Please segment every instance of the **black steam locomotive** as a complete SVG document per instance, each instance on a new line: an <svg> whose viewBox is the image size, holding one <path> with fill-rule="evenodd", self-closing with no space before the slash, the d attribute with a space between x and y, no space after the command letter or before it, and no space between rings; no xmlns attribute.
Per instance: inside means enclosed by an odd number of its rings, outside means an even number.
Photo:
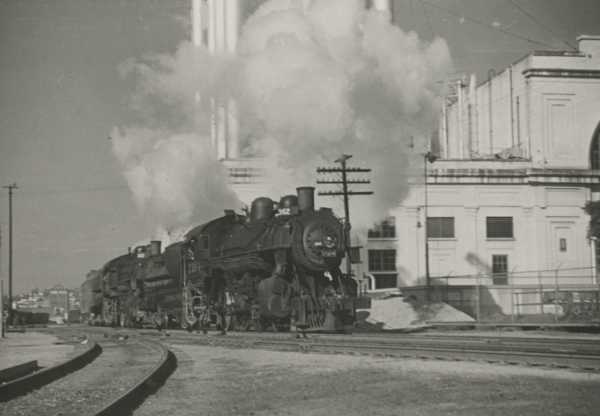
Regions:
<svg viewBox="0 0 600 416"><path fill-rule="evenodd" d="M224 216L191 229L182 241L170 245L161 253L160 242L152 241L150 245L137 247L127 254L111 260L98 272L89 274L82 287L82 312L92 323L125 326L156 325L206 329L212 323L224 330L264 330L337 331L346 330L354 323L354 303L356 296L356 286L353 279L341 273L339 266L345 251L345 232L342 224L329 208L314 209L314 187L300 187L296 195L283 196L278 204L265 197L254 199L249 213L243 216L227 209Z"/></svg>

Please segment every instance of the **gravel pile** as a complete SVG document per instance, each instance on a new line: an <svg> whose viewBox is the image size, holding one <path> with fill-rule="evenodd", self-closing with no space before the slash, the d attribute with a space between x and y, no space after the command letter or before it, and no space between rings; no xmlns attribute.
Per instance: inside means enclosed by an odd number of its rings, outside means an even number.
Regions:
<svg viewBox="0 0 600 416"><path fill-rule="evenodd" d="M83 415L88 414L113 400L128 390L156 364L161 356L159 350L145 344L109 341L100 343L103 349L102 354L85 367L31 393L5 403L0 403L0 415L28 416L32 415L41 416L52 416Z"/></svg>
<svg viewBox="0 0 600 416"><path fill-rule="evenodd" d="M475 320L468 315L445 303L437 303L426 305L416 305L415 303L407 301L404 297L391 297L389 298L372 300L370 309L359 310L357 313L358 318L362 320L358 323L359 327L366 327L370 326L374 329L393 330L406 329L425 325L427 321L446 322L472 322Z"/></svg>

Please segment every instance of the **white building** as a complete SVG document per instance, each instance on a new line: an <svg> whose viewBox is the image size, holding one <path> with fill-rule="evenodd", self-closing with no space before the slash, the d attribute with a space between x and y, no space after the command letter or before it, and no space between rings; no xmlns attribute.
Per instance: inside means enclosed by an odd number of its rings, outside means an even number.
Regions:
<svg viewBox="0 0 600 416"><path fill-rule="evenodd" d="M550 51L534 52L497 74L491 73L489 79L477 85L475 76L455 82L452 94L447 97L440 122L438 160L428 164L427 187L422 179L413 185L410 194L395 214L395 231L363 241L363 263L356 271L371 279L371 289L426 285L425 217L428 218L429 273L432 284L473 285L475 281L488 286L520 288L549 285L597 288L595 242L587 238L589 216L582 210L587 201L600 199L600 36L579 36L578 51L562 52ZM505 310L508 302L499 302Z"/></svg>

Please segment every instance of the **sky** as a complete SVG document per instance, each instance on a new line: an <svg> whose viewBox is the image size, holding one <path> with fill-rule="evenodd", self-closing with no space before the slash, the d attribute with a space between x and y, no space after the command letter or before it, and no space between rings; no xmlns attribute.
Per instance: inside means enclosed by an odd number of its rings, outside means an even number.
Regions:
<svg viewBox="0 0 600 416"><path fill-rule="evenodd" d="M0 0L0 185L19 184L13 199L14 231L14 293L58 284L76 288L90 269L101 267L108 259L124 253L129 245L149 238L151 230L138 213L108 138L113 127L126 124L135 116L128 105L135 88L133 80L120 78L118 68L124 61L151 53L173 53L181 42L189 37L189 0L52 0ZM600 34L600 0L394 0L394 21L404 30L414 30L425 42L441 36L448 42L454 66L450 79L473 71L481 80L491 68L498 71L536 49L571 49L578 34ZM0 225L2 236L0 275L7 289L8 247L8 192L3 188L0 193ZM248 9L256 6L259 0L242 1Z"/></svg>

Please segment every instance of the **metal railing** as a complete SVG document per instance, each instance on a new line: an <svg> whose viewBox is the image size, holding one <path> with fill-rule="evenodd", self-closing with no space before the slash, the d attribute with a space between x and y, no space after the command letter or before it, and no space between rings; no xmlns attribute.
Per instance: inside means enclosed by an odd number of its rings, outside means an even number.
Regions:
<svg viewBox="0 0 600 416"><path fill-rule="evenodd" d="M473 275L451 276L435 276L431 278L432 285L429 289L432 301L445 302L469 315L479 322L560 323L600 323L600 288L595 268L555 268L555 269L513 272L501 274L482 273Z"/></svg>

